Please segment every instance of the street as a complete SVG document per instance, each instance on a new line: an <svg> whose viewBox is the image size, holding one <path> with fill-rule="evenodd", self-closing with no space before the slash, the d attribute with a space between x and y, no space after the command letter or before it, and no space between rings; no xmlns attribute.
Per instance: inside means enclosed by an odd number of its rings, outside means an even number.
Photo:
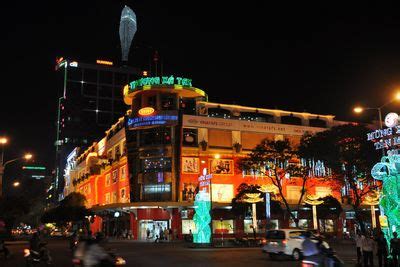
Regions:
<svg viewBox="0 0 400 267"><path fill-rule="evenodd" d="M288 259L282 259L275 261L271 261L267 254L261 252L261 248L222 248L198 249L188 248L186 243L151 243L128 241L115 241L107 243L107 247L113 250L127 261L127 266L208 266L265 266L278 266L282 267L287 266L300 266L299 262L295 262ZM54 266L61 267L72 265L71 260L72 254L68 247L68 242L65 240L50 240L48 246L54 261ZM8 246L14 256L6 261L0 258L0 266L9 267L15 267L24 266L23 250L28 244L17 244ZM346 266L354 266L355 259L354 246L352 243L342 243L336 246L332 243L341 259L345 261Z"/></svg>

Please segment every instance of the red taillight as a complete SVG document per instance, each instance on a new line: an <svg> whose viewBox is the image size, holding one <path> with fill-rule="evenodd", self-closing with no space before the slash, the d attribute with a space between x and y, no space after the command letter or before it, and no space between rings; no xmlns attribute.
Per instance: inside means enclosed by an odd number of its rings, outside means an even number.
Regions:
<svg viewBox="0 0 400 267"><path fill-rule="evenodd" d="M73 261L72 259L73 264L77 265L81 264L81 260L79 259L74 258Z"/></svg>
<svg viewBox="0 0 400 267"><path fill-rule="evenodd" d="M285 247L287 244L287 240L282 240L282 243Z"/></svg>

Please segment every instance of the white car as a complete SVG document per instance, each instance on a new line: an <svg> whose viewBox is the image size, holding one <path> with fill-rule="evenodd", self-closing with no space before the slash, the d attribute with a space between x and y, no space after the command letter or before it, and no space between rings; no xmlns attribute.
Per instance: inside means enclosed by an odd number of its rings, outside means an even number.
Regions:
<svg viewBox="0 0 400 267"><path fill-rule="evenodd" d="M286 255L290 256L295 260L300 260L302 256L302 244L304 240L304 234L308 231L303 229L280 229L276 230L268 230L266 234L266 245L261 249L270 255L271 259L275 259L277 255ZM325 248L329 248L329 244L322 240L322 244ZM314 235L312 235L311 238L316 243L318 242L318 238Z"/></svg>

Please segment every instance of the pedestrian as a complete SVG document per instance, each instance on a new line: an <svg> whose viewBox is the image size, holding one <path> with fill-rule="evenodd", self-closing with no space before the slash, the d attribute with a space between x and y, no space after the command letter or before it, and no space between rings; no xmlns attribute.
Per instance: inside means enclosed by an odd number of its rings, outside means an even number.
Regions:
<svg viewBox="0 0 400 267"><path fill-rule="evenodd" d="M367 266L373 267L373 252L375 247L375 243L371 236L368 233L362 240L362 250L364 265L364 267L369 267Z"/></svg>
<svg viewBox="0 0 400 267"><path fill-rule="evenodd" d="M394 232L393 235L394 236L390 241L391 254L393 259L393 263L395 267L398 267L398 263L400 252L400 239L397 238L398 235L397 232Z"/></svg>
<svg viewBox="0 0 400 267"><path fill-rule="evenodd" d="M173 232L171 228L169 228L168 232L169 240L172 241L173 239Z"/></svg>
<svg viewBox="0 0 400 267"><path fill-rule="evenodd" d="M355 238L356 243L357 255L357 265L361 266L362 252L362 248L361 250L362 244L362 240L364 237L361 233L361 231L359 230L357 230Z"/></svg>
<svg viewBox="0 0 400 267"><path fill-rule="evenodd" d="M379 231L377 235L376 241L377 249L378 263L379 267L383 267L381 266L387 267L388 265L387 259L388 255L388 251L387 242L382 231Z"/></svg>
<svg viewBox="0 0 400 267"><path fill-rule="evenodd" d="M165 228L164 231L164 238L167 242L169 240L168 235L169 237L169 232L167 228Z"/></svg>
<svg viewBox="0 0 400 267"><path fill-rule="evenodd" d="M151 238L150 237L150 230L148 227L146 231L147 239Z"/></svg>
<svg viewBox="0 0 400 267"><path fill-rule="evenodd" d="M133 239L133 234L131 229L129 229L128 232L128 239Z"/></svg>

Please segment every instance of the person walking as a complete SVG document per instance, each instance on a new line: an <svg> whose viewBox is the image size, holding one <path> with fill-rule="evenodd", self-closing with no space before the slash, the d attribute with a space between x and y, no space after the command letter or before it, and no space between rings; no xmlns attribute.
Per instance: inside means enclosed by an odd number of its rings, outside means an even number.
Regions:
<svg viewBox="0 0 400 267"><path fill-rule="evenodd" d="M398 263L400 252L400 239L397 238L398 235L397 232L394 232L393 235L394 237L390 240L390 244L391 252L390 250L393 259L393 263L395 267L398 267L399 261Z"/></svg>
<svg viewBox="0 0 400 267"><path fill-rule="evenodd" d="M387 259L388 257L388 251L387 242L382 231L379 231L377 235L376 241L377 249L378 263L379 267L383 267L381 266L387 267L388 265Z"/></svg>
<svg viewBox="0 0 400 267"><path fill-rule="evenodd" d="M375 247L375 243L371 236L368 233L362 240L362 253L363 255L364 267L369 267L367 266L373 267L373 252Z"/></svg>
<svg viewBox="0 0 400 267"><path fill-rule="evenodd" d="M361 231L359 230L357 230L355 238L356 243L357 255L357 265L359 266L361 265L362 253L362 240L364 237L361 233Z"/></svg>

